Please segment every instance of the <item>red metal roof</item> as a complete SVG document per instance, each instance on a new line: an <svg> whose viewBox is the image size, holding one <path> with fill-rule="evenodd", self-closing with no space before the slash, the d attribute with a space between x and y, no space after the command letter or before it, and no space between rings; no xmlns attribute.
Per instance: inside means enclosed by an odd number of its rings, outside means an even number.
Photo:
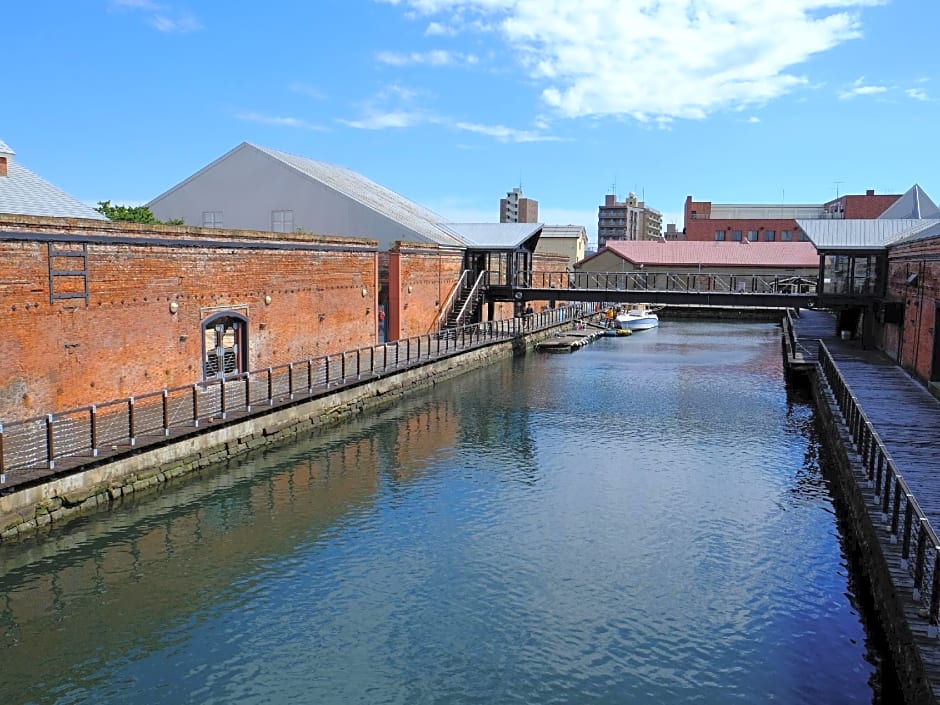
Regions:
<svg viewBox="0 0 940 705"><path fill-rule="evenodd" d="M656 266L681 266L690 265L795 268L814 268L818 266L819 260L815 246L810 242L800 241L793 242L675 241L614 241L606 242L606 247L587 260L607 251L622 257L635 265Z"/></svg>

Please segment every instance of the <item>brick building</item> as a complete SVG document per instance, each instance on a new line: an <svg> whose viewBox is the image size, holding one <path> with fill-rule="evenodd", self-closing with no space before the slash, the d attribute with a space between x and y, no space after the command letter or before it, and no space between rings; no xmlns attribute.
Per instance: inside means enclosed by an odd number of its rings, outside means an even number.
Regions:
<svg viewBox="0 0 940 705"><path fill-rule="evenodd" d="M822 204L718 204L706 201L693 201L691 196L687 197L684 210L685 220L684 237L691 241L718 241L785 242L805 240L807 236L797 227L797 221L870 219L877 218L931 218L939 210L916 184L905 194L882 195L869 190L863 195L845 195Z"/></svg>
<svg viewBox="0 0 940 705"><path fill-rule="evenodd" d="M803 221L799 223L819 251L821 277L820 304L838 311L838 328L861 340L863 345L880 349L927 386L936 396L940 397L940 251L940 219L880 218L875 220ZM909 212L910 203L902 204L898 212Z"/></svg>
<svg viewBox="0 0 940 705"><path fill-rule="evenodd" d="M0 370L0 421L25 418L302 360L379 343L379 308L383 310L388 339L427 334L441 325L443 312L463 282L474 283L482 272L501 285L529 277L539 259L534 255L541 224L456 224L440 222L431 212L348 170L243 144L152 202L160 219L195 219L196 225L172 226L117 223L33 180L26 196L41 191L46 209L70 206L69 218L17 214L30 205L5 198L11 183L0 176L0 205L13 213L0 216L0 305L8 312L0 321L0 351L6 364ZM483 304L480 298L473 310L474 319L512 316L513 302ZM8 174L23 173L9 163L12 153L4 144L0 150ZM319 223L328 235L310 234Z"/></svg>
<svg viewBox="0 0 940 705"><path fill-rule="evenodd" d="M0 354L5 362L0 371L0 420L7 421L197 382L240 371L261 369L376 342L377 249L374 241L294 235L276 235L168 226L144 226L106 221L0 215Z"/></svg>

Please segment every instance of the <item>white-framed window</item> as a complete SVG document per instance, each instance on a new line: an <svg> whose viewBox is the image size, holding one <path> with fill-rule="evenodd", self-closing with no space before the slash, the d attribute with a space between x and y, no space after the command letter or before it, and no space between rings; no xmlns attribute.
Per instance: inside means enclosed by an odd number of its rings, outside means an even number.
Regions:
<svg viewBox="0 0 940 705"><path fill-rule="evenodd" d="M202 227L221 229L223 226L223 211L206 211L202 213Z"/></svg>
<svg viewBox="0 0 940 705"><path fill-rule="evenodd" d="M272 232L290 233L294 231L294 215L292 210L272 210Z"/></svg>

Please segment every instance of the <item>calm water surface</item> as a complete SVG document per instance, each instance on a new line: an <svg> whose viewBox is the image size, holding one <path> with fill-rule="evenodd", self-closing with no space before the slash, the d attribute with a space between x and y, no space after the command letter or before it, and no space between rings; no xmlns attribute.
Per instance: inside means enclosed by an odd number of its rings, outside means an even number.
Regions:
<svg viewBox="0 0 940 705"><path fill-rule="evenodd" d="M831 498L822 474L811 406L788 398L782 376L779 329L771 325L667 322L658 330L599 341L573 355L534 355L470 373L370 417L264 453L18 546L0 547L0 704L310 703L781 703L786 705L882 702L876 687L879 660L858 614Z"/></svg>

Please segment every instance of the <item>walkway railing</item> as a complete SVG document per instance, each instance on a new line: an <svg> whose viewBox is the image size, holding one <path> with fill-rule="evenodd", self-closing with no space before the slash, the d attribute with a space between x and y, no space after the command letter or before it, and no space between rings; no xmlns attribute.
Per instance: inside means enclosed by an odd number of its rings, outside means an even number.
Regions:
<svg viewBox="0 0 940 705"><path fill-rule="evenodd" d="M881 511L881 519L890 533L892 543L901 542L901 567L909 571L913 579L913 598L922 604L927 611L932 631L932 636L936 636L940 622L940 541L926 516L917 503L895 463L832 358L825 344L819 341L819 363L833 393L857 449L866 467L868 485L873 488Z"/></svg>
<svg viewBox="0 0 940 705"><path fill-rule="evenodd" d="M304 360L179 387L172 388L0 425L0 492L93 462L96 458L155 443L208 424L318 396L462 352L563 323L577 314L577 306L545 310L525 322L520 318L490 321Z"/></svg>
<svg viewBox="0 0 940 705"><path fill-rule="evenodd" d="M691 272L684 273L635 271L625 272L602 272L566 271L562 272L532 272L528 287L540 289L555 288L574 290L598 290L626 291L639 290L702 293L726 292L731 293L791 294L806 294L815 292L817 278L786 275L771 276L764 272L717 273Z"/></svg>

